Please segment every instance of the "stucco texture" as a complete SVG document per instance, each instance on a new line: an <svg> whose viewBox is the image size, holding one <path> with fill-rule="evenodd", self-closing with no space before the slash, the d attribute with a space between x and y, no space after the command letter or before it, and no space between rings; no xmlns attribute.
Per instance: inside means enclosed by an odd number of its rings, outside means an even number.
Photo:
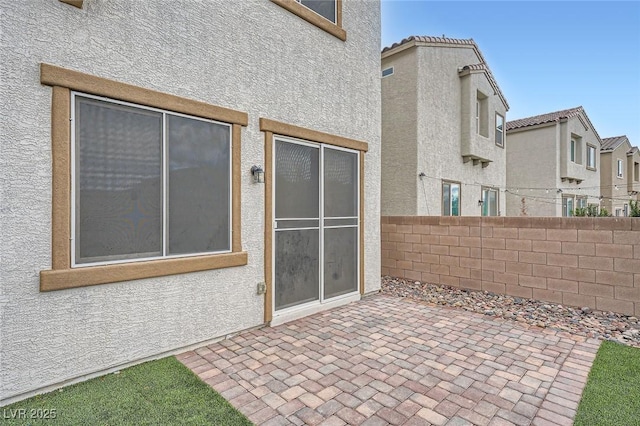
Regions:
<svg viewBox="0 0 640 426"><path fill-rule="evenodd" d="M260 325L264 323L264 296L256 294L256 283L264 281L264 185L253 184L249 170L254 163L264 165L264 134L259 131L258 118L265 117L370 143L365 157L365 276L367 293L379 289L380 87L379 73L380 9L378 1L343 2L343 20L348 39L345 43L267 0L241 1L85 0L83 10L53 0L22 2L0 0L1 95L0 100L0 257L0 404L23 396L38 389ZM39 292L39 271L51 268L51 87L40 85L39 68L41 62L249 113L249 125L242 130L242 248L248 252L248 266L43 293Z"/></svg>
<svg viewBox="0 0 640 426"><path fill-rule="evenodd" d="M394 66L394 74L384 78L382 83L383 115L382 120L383 160L382 209L383 215L417 215L438 216L443 214L442 191L442 180L461 182L460 213L464 216L480 216L483 210L477 203L482 197L482 186L499 188L499 209L504 215L505 159L505 150L495 145L495 112L506 118L506 108L484 74L480 73L459 77L458 69L466 65L479 63L481 59L470 45L459 46L445 45L418 45L407 49L383 53L382 69ZM476 135L474 118L470 112L475 113L475 100L478 89L488 96L486 115L488 137ZM491 160L487 168L464 161L464 155L472 155Z"/></svg>

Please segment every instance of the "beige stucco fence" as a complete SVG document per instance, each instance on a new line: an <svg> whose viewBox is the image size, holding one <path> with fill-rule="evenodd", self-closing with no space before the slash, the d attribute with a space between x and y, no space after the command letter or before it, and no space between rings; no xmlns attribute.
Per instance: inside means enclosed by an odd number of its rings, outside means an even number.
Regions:
<svg viewBox="0 0 640 426"><path fill-rule="evenodd" d="M640 315L640 218L478 217L452 217L382 216L382 274L431 283L537 299L571 306L586 307L632 315Z"/></svg>

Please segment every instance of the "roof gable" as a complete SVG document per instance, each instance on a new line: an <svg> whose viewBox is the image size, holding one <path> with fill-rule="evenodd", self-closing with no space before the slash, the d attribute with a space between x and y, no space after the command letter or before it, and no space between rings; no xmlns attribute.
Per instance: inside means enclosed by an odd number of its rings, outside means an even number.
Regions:
<svg viewBox="0 0 640 426"><path fill-rule="evenodd" d="M459 73L466 72L484 72L494 90L501 100L507 110L509 109L509 105L504 95L498 85L486 61L477 45L473 39L458 39L442 37L426 36L410 36L397 43L392 44L391 46L385 47L382 51L383 57L386 52L389 56L395 53L394 50L400 51L415 46L450 47L467 47L473 49L481 63L462 66L458 71Z"/></svg>
<svg viewBox="0 0 640 426"><path fill-rule="evenodd" d="M587 126L591 128L602 146L602 140L587 115L582 106L572 108L553 112L529 117L513 120L506 123L505 127L507 132L512 130L550 123L555 123L565 119L576 117L587 127Z"/></svg>
<svg viewBox="0 0 640 426"><path fill-rule="evenodd" d="M631 148L628 138L624 135L621 136L611 137L607 138L603 138L602 141L601 151L605 152L612 151L619 147L621 145L626 142L629 144L629 151Z"/></svg>

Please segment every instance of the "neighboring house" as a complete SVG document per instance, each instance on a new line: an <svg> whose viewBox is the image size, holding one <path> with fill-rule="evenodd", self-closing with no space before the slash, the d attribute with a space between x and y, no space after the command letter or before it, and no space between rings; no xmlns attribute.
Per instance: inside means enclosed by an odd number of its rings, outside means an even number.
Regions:
<svg viewBox="0 0 640 426"><path fill-rule="evenodd" d="M382 188L381 209L383 215L428 215L463 216L498 215L504 213L505 163L505 138L504 125L508 104L477 45L473 40L422 36L412 36L384 49L382 53Z"/></svg>
<svg viewBox="0 0 640 426"><path fill-rule="evenodd" d="M603 139L600 153L601 163L600 169L602 206L615 216L629 216L629 200L638 200L638 194L640 190L640 154L637 147L632 147L628 138L625 135Z"/></svg>
<svg viewBox="0 0 640 426"><path fill-rule="evenodd" d="M380 1L344 1L300 2L280 0L228 1L45 0L26 2L0 0L2 77L0 88L0 245L0 405L65 384L210 342L249 328L276 323L349 302L380 288L379 184L380 180Z"/></svg>
<svg viewBox="0 0 640 426"><path fill-rule="evenodd" d="M508 216L571 216L576 208L586 207L590 204L599 204L600 188L600 174L599 170L601 139L581 106L575 108L509 121L506 125L506 132L509 143L507 151L507 181L506 212Z"/></svg>

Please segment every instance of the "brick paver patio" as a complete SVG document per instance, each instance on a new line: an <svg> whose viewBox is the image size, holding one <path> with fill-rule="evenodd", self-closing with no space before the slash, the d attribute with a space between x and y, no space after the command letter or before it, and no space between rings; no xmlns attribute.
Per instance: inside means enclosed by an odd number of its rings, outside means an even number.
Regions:
<svg viewBox="0 0 640 426"><path fill-rule="evenodd" d="M590 368L599 344L597 340L582 338L551 330L525 326L518 323L454 309L430 306L412 300L376 295L348 305L275 327L244 332L230 339L181 354L178 358L256 424L271 425L359 425L470 425L571 425Z"/></svg>

